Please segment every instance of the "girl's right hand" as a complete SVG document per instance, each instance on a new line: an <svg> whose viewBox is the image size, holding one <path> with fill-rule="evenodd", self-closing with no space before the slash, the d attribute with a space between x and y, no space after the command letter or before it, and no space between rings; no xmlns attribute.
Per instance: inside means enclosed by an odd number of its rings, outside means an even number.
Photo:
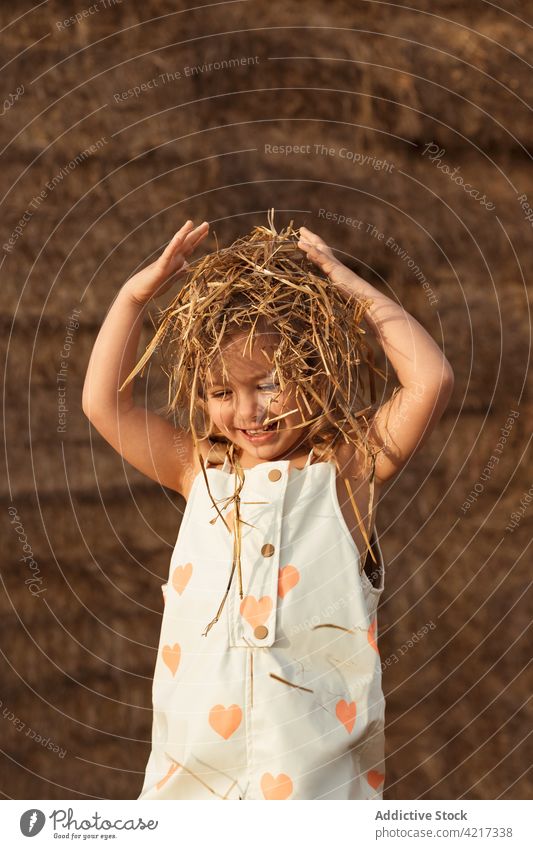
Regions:
<svg viewBox="0 0 533 849"><path fill-rule="evenodd" d="M209 224L205 221L194 229L192 220L188 220L174 236L158 259L127 280L123 288L127 290L132 298L140 304L146 304L152 297L158 297L166 292L174 284L173 275L178 277L185 272L188 266L187 259L207 234L209 230Z"/></svg>

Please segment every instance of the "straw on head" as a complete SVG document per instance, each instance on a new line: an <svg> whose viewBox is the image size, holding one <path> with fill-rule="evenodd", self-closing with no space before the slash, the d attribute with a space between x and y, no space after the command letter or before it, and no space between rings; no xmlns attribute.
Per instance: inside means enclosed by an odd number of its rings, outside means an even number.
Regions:
<svg viewBox="0 0 533 849"><path fill-rule="evenodd" d="M359 449L366 460L376 452L368 439L369 416L375 409L375 374L385 377L374 365L372 348L366 342L362 320L371 300L346 294L322 274L297 245L299 235L292 222L278 234L275 228L272 209L268 217L269 227L256 226L249 235L239 238L232 244L190 263L185 284L167 307L160 311L158 329L142 357L126 380L124 386L144 367L156 348L161 350L164 371L168 378L168 400L163 413L185 416L179 423L193 434L195 444L213 433L203 394L211 368L219 359L222 345L232 332L246 333L246 346L251 345L266 332L275 332L279 342L273 353L273 366L282 390L289 381L295 386L295 396L309 444L321 459L331 459L338 439L350 442Z"/></svg>

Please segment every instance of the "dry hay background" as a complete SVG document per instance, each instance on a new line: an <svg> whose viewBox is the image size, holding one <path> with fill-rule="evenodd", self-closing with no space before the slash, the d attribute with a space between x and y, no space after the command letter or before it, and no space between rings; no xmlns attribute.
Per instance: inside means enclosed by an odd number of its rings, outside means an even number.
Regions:
<svg viewBox="0 0 533 849"><path fill-rule="evenodd" d="M5 352L6 505L15 507L40 572L42 595L32 598L24 581L30 573L6 508L4 522L2 620L2 793L9 798L134 798L140 791L151 731L151 682L162 611L161 594L184 503L131 468L91 429L81 410L81 390L91 346L113 297L127 277L152 259L186 218L212 222L207 251L263 224L272 205L282 225L291 219L320 233L347 262L416 316L445 352L457 375L453 399L429 442L387 489L377 517L388 571L380 615L380 641L387 701L387 799L529 798L532 788L523 742L531 723L525 667L530 653L527 641L528 530L533 511L524 495L532 484L526 463L532 408L528 374L530 347L531 230L517 196L533 197L528 141L531 123L527 58L531 53L531 3L417 2L403 6L345 1L301 3L229 3L189 12L181 5L151 1L141 5L116 4L62 30L55 24L82 9L73 3L7 4L1 12L4 42L4 98L20 90L3 114L3 245L28 209L30 213L10 253L3 250L2 342ZM57 376L69 315L81 309L68 357L66 430L58 434ZM430 141L438 145L444 162L496 206L487 210L423 153ZM136 386L138 403L163 401L165 388L153 367ZM259 57L251 64L186 76L184 68L230 58ZM356 164L340 154L342 148L392 164L392 168ZM310 152L285 156L264 150L273 145L310 145ZM362 229L337 223L323 211L359 219ZM114 95L143 82L147 90L118 102ZM412 264L418 265L438 300L431 303ZM512 410L519 412L498 453L497 445ZM513 533L504 531L512 513L524 513ZM94 143L96 150L76 164L75 157ZM57 176L41 203L29 204ZM386 244L393 237L403 256ZM404 646L424 625L426 633ZM484 472L492 455L500 461ZM468 511L461 507L475 489ZM144 343L153 328L147 319Z"/></svg>

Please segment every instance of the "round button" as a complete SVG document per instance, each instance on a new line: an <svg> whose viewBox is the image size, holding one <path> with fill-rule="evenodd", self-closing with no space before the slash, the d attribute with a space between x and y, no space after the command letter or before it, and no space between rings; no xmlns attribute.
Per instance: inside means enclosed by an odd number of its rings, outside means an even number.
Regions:
<svg viewBox="0 0 533 849"><path fill-rule="evenodd" d="M268 635L268 628L264 625L259 625L255 627L254 632L254 637L258 639L265 639Z"/></svg>
<svg viewBox="0 0 533 849"><path fill-rule="evenodd" d="M275 551L275 549L273 545L269 543L262 545L261 552L261 554L265 557L269 557L273 555Z"/></svg>
<svg viewBox="0 0 533 849"><path fill-rule="evenodd" d="M274 482L279 480L282 476L282 475L281 471L277 469L272 469L268 474L268 476L269 480Z"/></svg>

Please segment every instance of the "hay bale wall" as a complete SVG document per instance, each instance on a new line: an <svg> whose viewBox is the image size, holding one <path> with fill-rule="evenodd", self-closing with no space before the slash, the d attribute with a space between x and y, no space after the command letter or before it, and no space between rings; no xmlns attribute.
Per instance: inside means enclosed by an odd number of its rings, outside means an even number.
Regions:
<svg viewBox="0 0 533 849"><path fill-rule="evenodd" d="M425 447L388 487L377 518L388 570L379 626L388 714L386 799L529 798L533 788L524 767L522 744L532 721L526 707L528 541L530 473L526 463L532 408L529 372L532 227L521 195L533 206L528 64L532 46L524 4L417 0L407 8L339 0L306 3L232 3L188 11L179 4L150 0L142 5L118 4L66 25L81 8L73 2L3 6L5 112L3 116L3 265L2 346L5 362L5 505L14 507L39 570L41 593L33 598L25 582L29 572L10 512L4 511L2 620L2 793L9 798L135 798L141 787L151 728L151 682L162 611L161 593L184 505L177 494L161 489L130 467L92 429L81 411L81 392L91 346L113 297L129 275L153 259L186 218L211 221L208 251L264 223L272 205L281 226L291 219L320 233L348 264L411 311L443 348L457 375L452 403ZM69 318L76 308L79 326L73 331L66 372L67 426L58 434L57 376ZM138 403L161 404L165 388L154 366L136 386ZM432 305L413 270L415 263L437 297ZM455 169L478 195L471 196L449 175ZM403 648L415 632L435 623L408 651ZM487 475L483 470L500 443L497 466ZM513 513L522 517L512 532L506 531ZM286 145L300 145L300 152L274 152ZM341 215L361 224L338 224ZM152 330L147 319L142 347Z"/></svg>

